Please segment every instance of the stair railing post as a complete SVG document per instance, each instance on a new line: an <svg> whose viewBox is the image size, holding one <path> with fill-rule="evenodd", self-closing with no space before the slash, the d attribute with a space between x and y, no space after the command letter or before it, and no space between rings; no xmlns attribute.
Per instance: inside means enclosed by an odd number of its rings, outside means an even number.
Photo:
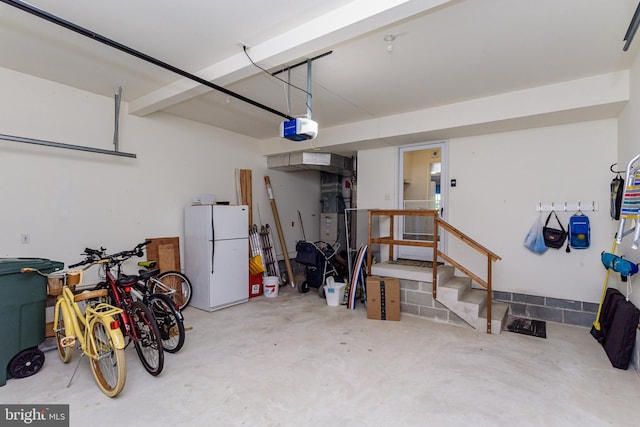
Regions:
<svg viewBox="0 0 640 427"><path fill-rule="evenodd" d="M389 216L390 228L390 239L391 241L395 240L394 227L395 227L394 222L394 215L392 212ZM394 244L390 242L389 247L389 254L388 256L390 261L394 261Z"/></svg>
<svg viewBox="0 0 640 427"><path fill-rule="evenodd" d="M433 240L434 238L432 261L433 265L432 270L432 276L433 274L432 283L432 296L434 300L437 298L437 280L438 250L439 252L438 245L438 237L439 219L436 212L434 216L434 235Z"/></svg>
<svg viewBox="0 0 640 427"><path fill-rule="evenodd" d="M492 333L491 327L492 321L492 258L488 254L487 259L488 260L487 267L487 333L490 334Z"/></svg>
<svg viewBox="0 0 640 427"><path fill-rule="evenodd" d="M372 212L370 209L368 212L368 236L367 259L367 275L369 276L371 275L372 261Z"/></svg>

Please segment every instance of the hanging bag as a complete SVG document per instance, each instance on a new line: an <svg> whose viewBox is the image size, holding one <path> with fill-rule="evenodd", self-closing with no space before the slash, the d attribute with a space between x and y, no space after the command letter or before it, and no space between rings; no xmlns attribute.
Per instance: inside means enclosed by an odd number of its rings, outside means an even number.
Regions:
<svg viewBox="0 0 640 427"><path fill-rule="evenodd" d="M547 247L552 248L558 249L562 247L567 237L567 233L561 223L555 211L552 211L547 218L545 224L543 228L543 233L544 241ZM548 225L552 215L554 215L558 224L560 229L548 227Z"/></svg>
<svg viewBox="0 0 640 427"><path fill-rule="evenodd" d="M523 242L524 246L533 252L540 255L546 252L548 248L545 244L543 234L543 226L541 218L541 215L538 215L537 219L532 225Z"/></svg>
<svg viewBox="0 0 640 427"><path fill-rule="evenodd" d="M620 256L602 251L601 254L601 261L605 268L610 269L616 272L620 273L622 282L627 282L627 277L634 275L639 272L638 264L635 264L628 260Z"/></svg>
<svg viewBox="0 0 640 427"><path fill-rule="evenodd" d="M590 225L589 218L581 212L579 212L570 217L569 226L569 243L572 248L579 249L585 249L589 247L590 243Z"/></svg>
<svg viewBox="0 0 640 427"><path fill-rule="evenodd" d="M610 214L611 218L615 220L619 220L620 218L621 207L623 198L624 188L624 180L619 174L611 181L610 188L611 197L610 204Z"/></svg>

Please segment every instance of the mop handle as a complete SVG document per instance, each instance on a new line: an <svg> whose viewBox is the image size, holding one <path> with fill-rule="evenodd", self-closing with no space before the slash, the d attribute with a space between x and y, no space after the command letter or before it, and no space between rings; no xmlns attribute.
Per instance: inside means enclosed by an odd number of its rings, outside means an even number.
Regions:
<svg viewBox="0 0 640 427"><path fill-rule="evenodd" d="M593 322L593 326L596 330L601 331L601 326L599 321L604 300L606 292L610 270L608 267L606 270L605 280L601 295L600 303L597 312L595 321ZM614 239L611 251L612 254L615 254L615 252L617 241L617 234Z"/></svg>

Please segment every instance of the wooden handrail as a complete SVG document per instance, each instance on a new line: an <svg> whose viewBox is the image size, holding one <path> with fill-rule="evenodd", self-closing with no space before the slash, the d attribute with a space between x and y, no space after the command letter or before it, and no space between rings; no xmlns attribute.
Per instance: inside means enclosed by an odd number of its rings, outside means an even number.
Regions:
<svg viewBox="0 0 640 427"><path fill-rule="evenodd" d="M439 217L437 210L410 210L388 209L369 210L368 223L368 243L367 260L368 274L371 275L372 261L371 244L380 244L389 245L389 260L394 258L394 246L412 246L433 248L434 257L433 268L433 298L437 299L437 261L439 257L462 272L487 290L487 333L491 333L492 276L492 263L502 258ZM438 236L440 227L459 240L483 255L487 257L487 279L483 279L441 251L438 247ZM433 242L396 239L394 235L394 216L432 216L434 220ZM372 238L372 216L389 216L390 230L389 236Z"/></svg>
<svg viewBox="0 0 640 427"><path fill-rule="evenodd" d="M501 260L502 258L488 249L471 238L456 228L439 217L434 218L438 225L445 229L453 235L468 245L472 247L482 254L485 254L493 259L494 261Z"/></svg>

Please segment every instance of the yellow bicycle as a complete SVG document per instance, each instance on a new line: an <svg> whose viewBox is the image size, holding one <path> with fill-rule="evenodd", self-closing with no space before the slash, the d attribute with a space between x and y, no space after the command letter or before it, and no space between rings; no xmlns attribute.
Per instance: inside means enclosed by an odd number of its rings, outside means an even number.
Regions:
<svg viewBox="0 0 640 427"><path fill-rule="evenodd" d="M106 297L107 293L105 289L86 291L74 295L67 281L68 272L56 272L57 277L61 280L61 291L57 298L54 310L54 329L59 357L63 363L67 363L71 360L74 347L79 347L83 355L88 357L92 371L98 386L104 394L110 397L115 397L123 390L126 381L125 342L116 316L123 311L113 306L91 300ZM78 302L87 301L84 315ZM30 268L22 268L22 272L40 272ZM68 386L73 378L74 372Z"/></svg>

